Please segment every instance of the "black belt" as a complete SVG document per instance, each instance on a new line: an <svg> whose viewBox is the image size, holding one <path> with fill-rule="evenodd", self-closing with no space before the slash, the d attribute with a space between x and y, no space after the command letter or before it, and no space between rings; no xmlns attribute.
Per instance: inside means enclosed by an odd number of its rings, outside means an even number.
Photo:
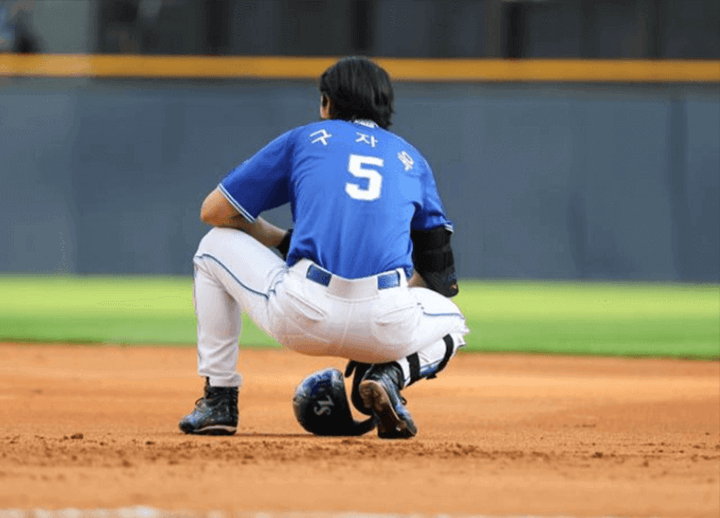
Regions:
<svg viewBox="0 0 720 518"><path fill-rule="evenodd" d="M311 264L307 271L306 277L314 282L315 282L326 287L330 284L333 274L313 264ZM399 272L395 271L386 273L377 276L378 289L381 290L400 286L401 280Z"/></svg>

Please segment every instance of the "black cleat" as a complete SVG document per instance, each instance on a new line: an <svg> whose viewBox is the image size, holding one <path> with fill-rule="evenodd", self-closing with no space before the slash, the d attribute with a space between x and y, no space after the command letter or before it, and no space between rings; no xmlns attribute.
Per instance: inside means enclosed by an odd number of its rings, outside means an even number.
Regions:
<svg viewBox="0 0 720 518"><path fill-rule="evenodd" d="M391 363L376 364L371 367L358 387L359 394L365 406L371 409L378 423L378 437L388 439L406 439L417 435L417 428L410 413L405 407L406 401L399 394L402 383L402 372L397 364Z"/></svg>
<svg viewBox="0 0 720 518"><path fill-rule="evenodd" d="M203 398L198 399L194 411L182 419L179 424L180 430L187 434L214 435L234 435L237 429L238 419L238 387L213 387L208 384L210 380L206 379Z"/></svg>

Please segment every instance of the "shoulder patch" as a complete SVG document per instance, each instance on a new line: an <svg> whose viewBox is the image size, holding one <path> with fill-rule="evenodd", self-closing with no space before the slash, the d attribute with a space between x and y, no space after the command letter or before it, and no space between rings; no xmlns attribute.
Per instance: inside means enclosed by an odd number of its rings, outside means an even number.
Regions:
<svg viewBox="0 0 720 518"><path fill-rule="evenodd" d="M412 157L406 152L408 151L403 150L397 154L397 157L403 165L406 172L414 168L414 161Z"/></svg>

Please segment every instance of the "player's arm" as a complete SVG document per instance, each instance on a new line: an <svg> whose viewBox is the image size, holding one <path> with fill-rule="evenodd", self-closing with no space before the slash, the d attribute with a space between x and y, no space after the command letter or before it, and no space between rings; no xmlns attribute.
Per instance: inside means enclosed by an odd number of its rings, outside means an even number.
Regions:
<svg viewBox="0 0 720 518"><path fill-rule="evenodd" d="M238 212L230 203L220 190L216 188L205 199L201 208L200 218L204 223L218 227L226 227L238 229L250 235L269 248L276 247L282 242L286 235L287 231L276 226L259 217L252 223Z"/></svg>
<svg viewBox="0 0 720 518"><path fill-rule="evenodd" d="M455 270L454 257L450 241L453 230L452 223L447 219L443 205L440 199L431 169L428 163L424 159L421 163L423 170L422 180L424 189L423 202L414 216L411 228L411 238L413 245L413 259L415 271L421 278L416 285L421 281L426 287L447 297L454 297L459 292Z"/></svg>
<svg viewBox="0 0 720 518"><path fill-rule="evenodd" d="M411 230L411 237L413 244L413 258L415 269L415 274L408 285L426 287L447 297L454 297L459 292L455 270L454 259L450 239L452 232L445 225L427 230ZM414 280L418 273L421 279Z"/></svg>

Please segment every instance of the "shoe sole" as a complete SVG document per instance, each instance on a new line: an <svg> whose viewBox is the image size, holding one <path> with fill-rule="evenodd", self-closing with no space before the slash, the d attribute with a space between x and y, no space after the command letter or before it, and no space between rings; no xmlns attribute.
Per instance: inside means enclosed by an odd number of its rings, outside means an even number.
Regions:
<svg viewBox="0 0 720 518"><path fill-rule="evenodd" d="M185 430L181 428L181 432L182 431L187 434L200 435L226 436L233 435L236 433L237 428L229 426L223 425L211 425L195 430Z"/></svg>
<svg viewBox="0 0 720 518"><path fill-rule="evenodd" d="M416 436L417 430L414 423L404 420L397 414L385 389L380 383L372 380L365 380L358 386L358 391L363 402L366 407L371 409L378 420L378 437L388 439L406 439Z"/></svg>

